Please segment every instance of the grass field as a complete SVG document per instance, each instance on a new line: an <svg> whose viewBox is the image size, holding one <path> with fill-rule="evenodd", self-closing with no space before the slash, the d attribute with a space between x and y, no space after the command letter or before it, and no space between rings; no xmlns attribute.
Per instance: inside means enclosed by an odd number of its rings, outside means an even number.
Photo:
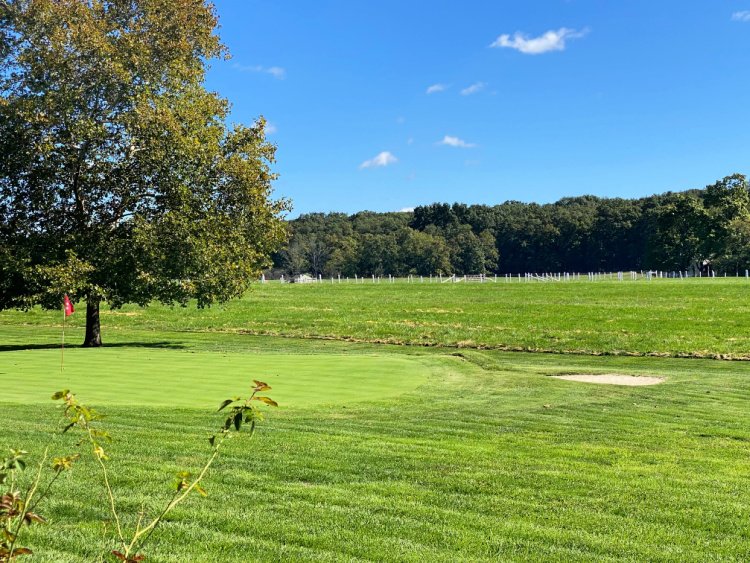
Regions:
<svg viewBox="0 0 750 563"><path fill-rule="evenodd" d="M0 376L0 385L5 390L4 399L14 402L38 402L45 397L39 395L39 389L73 388L92 405L128 405L194 407L218 404L225 399L249 388L252 379L260 379L277 388L275 397L285 405L291 407L388 398L415 388L425 381L429 372L427 367L414 360L387 355L297 354L249 354L165 349L158 346L139 350L136 355L130 347L117 347L100 350L95 353L79 348L66 350L65 359L66 368L60 372L61 350L23 350L2 353L3 366Z"/></svg>
<svg viewBox="0 0 750 563"><path fill-rule="evenodd" d="M678 561L750 559L750 363L700 359L519 353L438 346L402 346L292 337L303 335L452 345L471 338L476 345L570 349L598 352L748 355L747 286L740 281L658 282L497 286L264 286L241 301L203 311L154 307L103 315L106 350L66 349L66 372L59 374L59 314L0 312L0 447L22 446L38 455L48 441L56 454L73 448L74 437L52 433L60 414L46 397L66 385L108 414L106 424L115 438L109 450L118 465L113 482L122 506L133 519L143 503L150 507L167 498L174 472L196 468L208 450L206 437L220 422L215 399L244 390L252 378L268 379L282 408L272 410L253 441L235 439L209 476L207 499L194 498L173 513L147 551L151 561L401 560L406 561L583 560ZM44 511L51 524L32 528L29 543L41 561L92 561L112 547L101 534L107 513L93 461L86 459L67 476ZM612 373L664 376L665 383L651 387L600 386L552 379L554 373ZM545 331L572 332L568 344L542 340ZM82 339L78 313L65 334L68 342ZM440 326L405 325L408 319L429 319ZM252 331L277 332L288 337L251 336ZM658 322L637 324L638 315ZM633 333L617 336L631 322ZM524 322L534 336L523 336ZM468 339L461 331L477 328Z"/></svg>
<svg viewBox="0 0 750 563"><path fill-rule="evenodd" d="M157 331L215 331L302 337L322 337L386 343L473 347L513 350L611 354L648 354L673 356L750 358L750 283L745 278L680 280L524 283L446 284L415 283L313 284L257 284L245 299L202 310L154 306L144 309L133 307L102 313L105 342L113 330L147 329ZM36 311L29 313L2 313L0 324L60 324L59 313ZM71 319L79 328L85 320L82 315Z"/></svg>

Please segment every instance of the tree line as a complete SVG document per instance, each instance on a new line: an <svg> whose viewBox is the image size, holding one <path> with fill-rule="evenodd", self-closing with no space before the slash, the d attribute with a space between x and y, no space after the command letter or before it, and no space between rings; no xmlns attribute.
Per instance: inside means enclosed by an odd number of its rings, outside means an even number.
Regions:
<svg viewBox="0 0 750 563"><path fill-rule="evenodd" d="M510 201L495 206L436 203L415 208L413 212L377 213L366 211L349 215L341 213L309 213L289 222L290 239L286 248L274 256L275 270L291 275L309 273L316 276L468 274L497 274L531 272L588 272L654 269L676 271L710 269L732 275L750 268L750 194L747 177L734 173L703 189L666 193L637 199L603 198L592 196L568 197L551 204L541 204Z"/></svg>

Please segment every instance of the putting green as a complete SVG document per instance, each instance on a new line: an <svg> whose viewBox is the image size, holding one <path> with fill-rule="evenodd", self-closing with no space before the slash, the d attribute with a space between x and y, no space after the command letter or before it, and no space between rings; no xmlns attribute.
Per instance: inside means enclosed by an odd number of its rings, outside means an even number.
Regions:
<svg viewBox="0 0 750 563"><path fill-rule="evenodd" d="M84 402L93 405L142 405L146 406L213 407L227 397L247 393L254 379L265 381L273 388L268 394L282 406L303 406L325 404L340 404L393 397L416 388L428 377L429 369L416 358L370 355L303 355L227 353L181 350L133 348L105 348L97 350L66 349L62 375L60 369L60 351L51 349L20 350L0 352L0 401L35 403L48 401L54 391L68 387Z"/></svg>

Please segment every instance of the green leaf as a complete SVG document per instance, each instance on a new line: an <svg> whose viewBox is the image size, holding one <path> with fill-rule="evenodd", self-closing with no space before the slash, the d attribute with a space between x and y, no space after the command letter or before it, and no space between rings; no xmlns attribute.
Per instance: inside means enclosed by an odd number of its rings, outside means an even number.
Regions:
<svg viewBox="0 0 750 563"><path fill-rule="evenodd" d="M70 391L66 389L62 391L58 391L53 394L51 398L53 400L58 400L63 398L67 396L69 392Z"/></svg>
<svg viewBox="0 0 750 563"><path fill-rule="evenodd" d="M209 437L209 442L212 447L214 447L215 443L215 435Z"/></svg>
<svg viewBox="0 0 750 563"><path fill-rule="evenodd" d="M222 410L229 405L235 401L235 399L227 399L222 402L217 411L218 412Z"/></svg>
<svg viewBox="0 0 750 563"><path fill-rule="evenodd" d="M264 396L257 396L252 399L260 401L270 406L278 407L278 403L268 397Z"/></svg>
<svg viewBox="0 0 750 563"><path fill-rule="evenodd" d="M95 437L104 439L108 441L112 441L112 439L110 435L107 431L97 429L93 429L92 428L91 433Z"/></svg>
<svg viewBox="0 0 750 563"><path fill-rule="evenodd" d="M71 455L62 457L54 458L52 464L53 470L58 471L68 470L72 468L73 463L79 459L80 455L76 453Z"/></svg>
<svg viewBox="0 0 750 563"><path fill-rule="evenodd" d="M242 413L241 411L234 416L234 420L233 422L236 430L239 431L241 427L243 418Z"/></svg>

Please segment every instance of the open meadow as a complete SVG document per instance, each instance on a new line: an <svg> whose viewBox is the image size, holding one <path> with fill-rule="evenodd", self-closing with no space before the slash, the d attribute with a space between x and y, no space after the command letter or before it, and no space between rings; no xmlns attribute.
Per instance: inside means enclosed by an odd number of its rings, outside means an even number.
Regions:
<svg viewBox="0 0 750 563"><path fill-rule="evenodd" d="M245 298L205 309L154 305L146 309L131 305L115 311L102 310L104 340L132 330L236 333L304 338L314 337L363 342L568 353L731 358L750 359L750 280L743 278L696 279L692 278L627 281L520 282L456 283L386 282L301 284L257 283ZM61 325L60 314L35 309L27 313L7 311L0 315L0 325ZM68 320L73 327L83 327L85 319L82 313Z"/></svg>
<svg viewBox="0 0 750 563"><path fill-rule="evenodd" d="M269 409L252 440L241 434L227 446L206 480L207 498L194 497L173 511L145 551L149 561L399 560L404 561L589 560L671 561L746 560L750 557L750 363L713 358L750 358L750 282L740 279L549 283L387 284L255 285L246 298L203 310L158 306L102 312L103 349L81 350L85 306L67 320L64 372L60 373L61 312L0 312L0 448L23 447L35 462L48 443L54 456L74 450L76 437L61 433L60 411L48 397L64 387L106 414L114 491L132 526L142 505L154 510L169 498L176 472L196 469L209 453L207 437L223 422L217 404L228 395L245 393L254 378L268 382L279 409ZM114 548L103 489L92 458L84 455L41 510L50 523L29 528L27 544L35 551L34 561L94 561ZM628 387L563 381L549 376L572 373L654 375L665 381L656 386Z"/></svg>

